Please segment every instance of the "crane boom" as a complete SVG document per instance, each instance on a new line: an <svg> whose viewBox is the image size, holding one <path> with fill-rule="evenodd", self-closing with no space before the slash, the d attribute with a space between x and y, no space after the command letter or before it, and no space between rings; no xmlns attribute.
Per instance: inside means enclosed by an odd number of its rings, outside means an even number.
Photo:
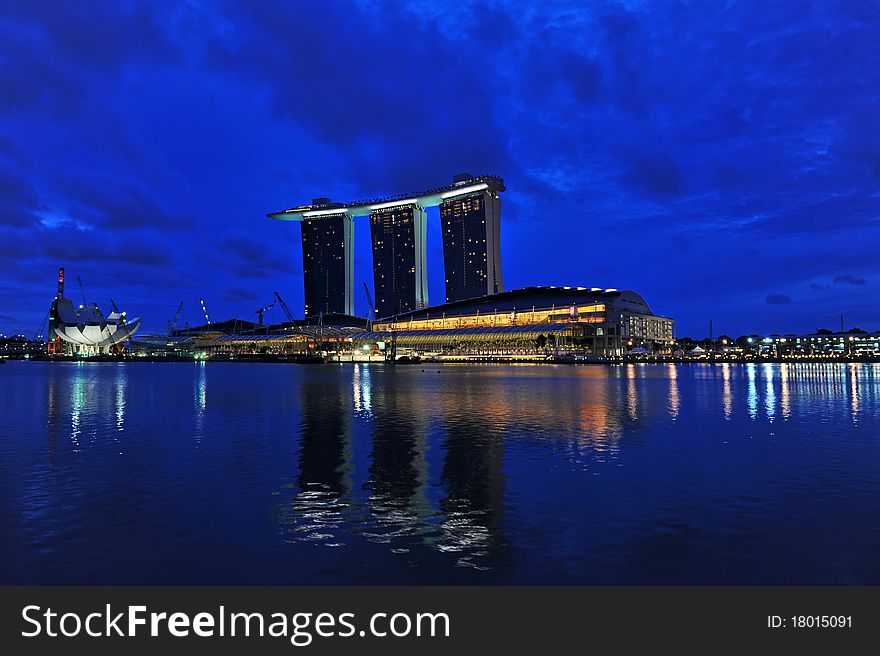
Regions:
<svg viewBox="0 0 880 656"><path fill-rule="evenodd" d="M178 307L173 319L169 319L166 326L166 334L169 338L172 333L176 328L177 323L182 311L184 303L181 301ZM114 310L118 312L118 307L117 309L114 302Z"/></svg>
<svg viewBox="0 0 880 656"><path fill-rule="evenodd" d="M258 316L258 324L263 326L263 318L264 312L273 308L274 306L274 302L266 306L262 307L255 311Z"/></svg>
<svg viewBox="0 0 880 656"><path fill-rule="evenodd" d="M295 321L295 320L289 308L285 302L277 291L275 291L274 294L277 300L285 314L288 320L291 322Z"/></svg>
<svg viewBox="0 0 880 656"><path fill-rule="evenodd" d="M371 321L376 319L376 312L375 307L366 282L364 282L363 285L364 289L364 293L369 306L370 312L370 316L368 317Z"/></svg>
<svg viewBox="0 0 880 656"><path fill-rule="evenodd" d="M83 306L87 306L86 296L85 296L83 284L79 275L77 275L77 280L81 294L83 303L82 302Z"/></svg>

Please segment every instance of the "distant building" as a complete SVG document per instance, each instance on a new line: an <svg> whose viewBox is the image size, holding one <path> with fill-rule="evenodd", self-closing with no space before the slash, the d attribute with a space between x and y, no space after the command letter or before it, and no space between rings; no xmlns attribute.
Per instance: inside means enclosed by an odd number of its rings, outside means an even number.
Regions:
<svg viewBox="0 0 880 656"><path fill-rule="evenodd" d="M378 317L388 317L426 307L428 303L428 292L426 258L427 217L424 209L413 203L403 205L391 203L387 206L374 209L370 214L374 279L375 306Z"/></svg>
<svg viewBox="0 0 880 656"><path fill-rule="evenodd" d="M755 339L749 346L756 352L763 355L779 357L802 356L851 357L880 355L880 331L872 333L864 332L824 332L798 335L794 334L778 335Z"/></svg>

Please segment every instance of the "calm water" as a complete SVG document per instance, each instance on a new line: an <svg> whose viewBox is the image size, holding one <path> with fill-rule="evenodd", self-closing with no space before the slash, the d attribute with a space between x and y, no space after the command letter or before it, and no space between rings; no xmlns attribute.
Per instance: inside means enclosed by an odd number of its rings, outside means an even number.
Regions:
<svg viewBox="0 0 880 656"><path fill-rule="evenodd" d="M494 583L611 584L880 583L880 366L876 365L436 366L233 364L60 364L10 362L0 367L0 583L214 583L321 584Z"/></svg>

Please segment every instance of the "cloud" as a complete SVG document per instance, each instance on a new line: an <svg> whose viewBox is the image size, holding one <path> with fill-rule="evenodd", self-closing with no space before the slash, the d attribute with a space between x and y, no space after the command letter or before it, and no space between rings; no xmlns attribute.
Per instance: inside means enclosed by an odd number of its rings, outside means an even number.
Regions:
<svg viewBox="0 0 880 656"><path fill-rule="evenodd" d="M845 274L843 275L839 275L834 278L834 283L838 284L859 285L866 285L866 279L849 274Z"/></svg>
<svg viewBox="0 0 880 656"><path fill-rule="evenodd" d="M768 294L765 300L766 304L777 305L788 305L792 303L792 300L790 296L783 294Z"/></svg>
<svg viewBox="0 0 880 656"><path fill-rule="evenodd" d="M41 203L33 186L15 167L6 165L0 159L0 226L5 226L23 228L35 225L39 222L38 212L41 208Z"/></svg>

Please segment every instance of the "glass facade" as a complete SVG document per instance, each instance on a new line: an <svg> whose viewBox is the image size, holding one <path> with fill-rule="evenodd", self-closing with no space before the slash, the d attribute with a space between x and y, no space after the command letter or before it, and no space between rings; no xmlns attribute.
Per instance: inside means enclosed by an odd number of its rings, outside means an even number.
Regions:
<svg viewBox="0 0 880 656"><path fill-rule="evenodd" d="M338 215L301 221L305 307L305 316L335 313L353 315L353 227L351 218L345 215Z"/></svg>
<svg viewBox="0 0 880 656"><path fill-rule="evenodd" d="M376 312L378 317L388 317L426 307L428 303L426 259L426 239L427 219L425 210L413 204L374 210L370 215Z"/></svg>
<svg viewBox="0 0 880 656"><path fill-rule="evenodd" d="M493 294L504 291L500 258L500 214L501 202L496 193L488 190L445 199L440 205L445 275L446 303Z"/></svg>

